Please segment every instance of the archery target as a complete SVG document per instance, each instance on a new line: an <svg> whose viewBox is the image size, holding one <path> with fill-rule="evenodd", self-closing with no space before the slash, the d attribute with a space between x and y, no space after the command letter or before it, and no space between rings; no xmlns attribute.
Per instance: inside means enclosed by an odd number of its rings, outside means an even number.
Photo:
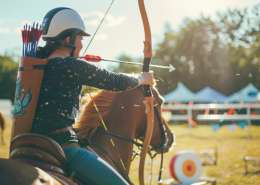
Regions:
<svg viewBox="0 0 260 185"><path fill-rule="evenodd" d="M199 178L201 174L202 169L202 165L200 160L198 156L195 153L191 152L183 152L179 153L171 159L170 166L170 173L173 178L180 182L184 184L190 184L198 181Z"/></svg>

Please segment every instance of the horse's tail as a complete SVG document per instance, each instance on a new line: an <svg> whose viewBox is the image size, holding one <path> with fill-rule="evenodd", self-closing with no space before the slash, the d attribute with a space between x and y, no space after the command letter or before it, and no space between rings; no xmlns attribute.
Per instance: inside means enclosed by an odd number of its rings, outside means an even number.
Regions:
<svg viewBox="0 0 260 185"><path fill-rule="evenodd" d="M6 130L5 129L6 124L4 123L6 123L5 120L2 122L2 130Z"/></svg>
<svg viewBox="0 0 260 185"><path fill-rule="evenodd" d="M5 121L3 116L0 112L0 126L3 131L5 128Z"/></svg>

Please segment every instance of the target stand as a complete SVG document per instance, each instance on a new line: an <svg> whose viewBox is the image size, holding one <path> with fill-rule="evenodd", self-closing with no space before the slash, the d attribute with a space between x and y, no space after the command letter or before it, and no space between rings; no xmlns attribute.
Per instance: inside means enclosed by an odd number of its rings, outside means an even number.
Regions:
<svg viewBox="0 0 260 185"><path fill-rule="evenodd" d="M193 152L189 151L182 151L177 154L171 159L169 167L170 171L170 175L174 178L167 181L161 183L161 185L202 185L209 184L216 185L216 181L214 178L202 177L201 178L202 170L202 163L198 156Z"/></svg>

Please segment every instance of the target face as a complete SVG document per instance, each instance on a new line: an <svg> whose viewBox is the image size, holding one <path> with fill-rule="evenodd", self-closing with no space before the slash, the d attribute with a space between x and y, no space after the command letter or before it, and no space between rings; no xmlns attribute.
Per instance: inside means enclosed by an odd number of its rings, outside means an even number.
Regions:
<svg viewBox="0 0 260 185"><path fill-rule="evenodd" d="M179 153L175 156L172 159L170 163L170 172L173 178L178 181L184 184L188 184L192 183L197 182L201 174L202 165L200 160L196 154L192 152L182 152L180 153Z"/></svg>

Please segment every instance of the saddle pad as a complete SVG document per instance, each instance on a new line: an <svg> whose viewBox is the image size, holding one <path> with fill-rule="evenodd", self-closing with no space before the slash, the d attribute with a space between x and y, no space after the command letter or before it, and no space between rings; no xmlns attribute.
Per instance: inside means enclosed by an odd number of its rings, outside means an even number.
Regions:
<svg viewBox="0 0 260 185"><path fill-rule="evenodd" d="M25 133L27 134L21 134L17 136L12 140L11 145L11 152L17 148L23 147L27 147L36 148L48 153L53 156L59 161L62 163L62 164L66 162L66 157L64 152L62 148L57 142L50 138L39 134Z"/></svg>
<svg viewBox="0 0 260 185"><path fill-rule="evenodd" d="M50 164L55 166L62 167L62 163L52 155L40 149L35 148L26 146L27 147L17 147L11 151L10 156L10 158L15 159L29 159L38 161Z"/></svg>

